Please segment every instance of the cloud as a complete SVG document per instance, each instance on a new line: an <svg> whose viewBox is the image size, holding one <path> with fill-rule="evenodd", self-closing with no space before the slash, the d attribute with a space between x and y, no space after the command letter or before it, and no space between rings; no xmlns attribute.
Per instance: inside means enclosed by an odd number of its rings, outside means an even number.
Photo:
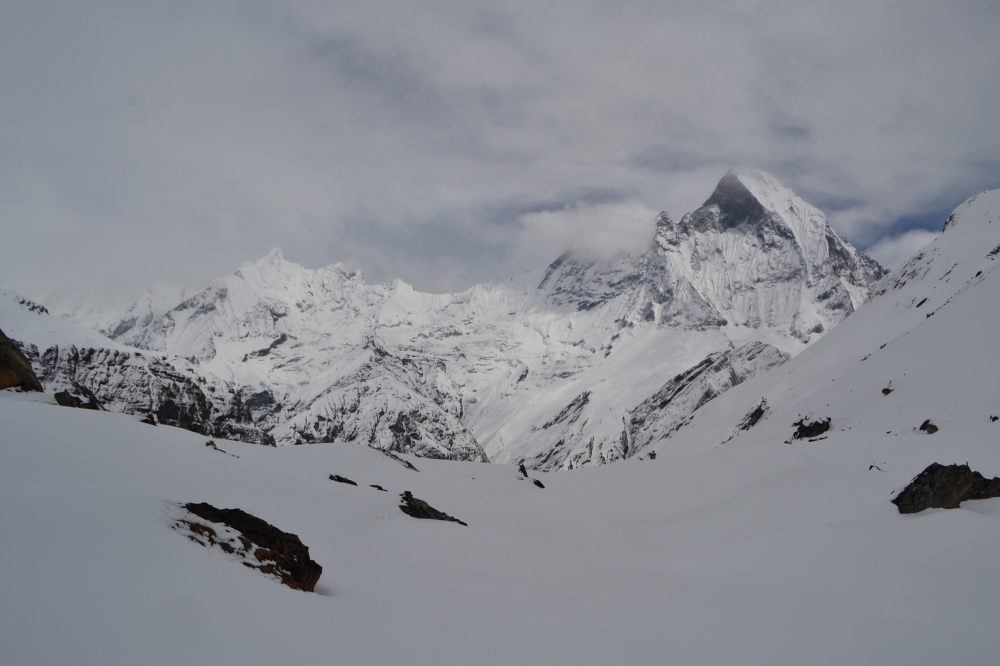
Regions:
<svg viewBox="0 0 1000 666"><path fill-rule="evenodd" d="M911 257L928 244L940 236L940 232L936 232L919 229L915 229L893 237L886 236L864 251L886 268L895 269L902 265Z"/></svg>
<svg viewBox="0 0 1000 666"><path fill-rule="evenodd" d="M312 266L351 260L373 280L400 277L421 289L457 289L523 268L565 240L568 217L577 216L578 230L599 234L604 227L586 222L606 205L683 215L705 200L728 167L766 169L828 214L832 224L860 247L905 231L927 210L941 217L976 191L1000 186L1000 40L1000 8L993 0L844 2L820 6L783 0L705 4L697 1L522 3L424 1L147 3L38 1L0 4L0 118L0 187L5 243L0 246L0 283L30 292L89 282L145 285L157 280L198 287L279 245L290 259Z"/></svg>
<svg viewBox="0 0 1000 666"><path fill-rule="evenodd" d="M654 222L657 212L637 200L620 202L592 204L581 202L556 210L527 213L520 217L522 228L519 239L520 253L533 257L535 266L541 266L567 250L592 259L609 259L623 252L640 253L649 249L653 240Z"/></svg>

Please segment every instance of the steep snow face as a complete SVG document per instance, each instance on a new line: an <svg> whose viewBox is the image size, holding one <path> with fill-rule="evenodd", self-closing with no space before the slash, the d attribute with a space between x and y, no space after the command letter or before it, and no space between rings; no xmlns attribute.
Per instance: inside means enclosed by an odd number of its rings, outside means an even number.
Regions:
<svg viewBox="0 0 1000 666"><path fill-rule="evenodd" d="M953 457L948 448L955 445L958 431L971 441L995 442L1000 422L991 419L1000 415L1000 363L995 352L995 333L1000 323L1000 189L971 197L950 216L940 237L875 286L871 300L827 336L783 366L755 378L727 393L725 400L708 404L666 450L694 452L720 445L739 446L754 442L793 443L793 423L831 418L831 429L823 435L822 453L833 456L849 455L838 448L841 442L862 438L874 443L893 438L926 453L926 464L964 462ZM900 484L924 468L900 467L897 461L851 450L859 456L851 465L867 473L869 463L895 475ZM767 408L757 424L745 431L738 426L763 398ZM928 419L940 429L932 435L918 429Z"/></svg>
<svg viewBox="0 0 1000 666"><path fill-rule="evenodd" d="M664 253L672 273L691 284L731 325L757 327L778 326L804 342L841 321L865 300L868 290L885 272L878 264L849 245L828 226L824 215L767 174L755 172L743 177L731 170L720 182L715 192L700 209L683 217L678 225L663 217L657 227L657 244Z"/></svg>
<svg viewBox="0 0 1000 666"><path fill-rule="evenodd" d="M345 441L429 457L521 463L540 470L606 463L635 455L660 438L671 437L707 399L800 351L855 309L882 270L831 231L821 213L762 173L742 177L730 171L703 207L677 223L661 214L649 252L595 263L564 254L544 271L478 285L461 294L423 295L401 281L368 286L360 272L339 264L313 271L286 261L278 250L209 286L150 323L129 329L117 339L124 344L183 359L211 382L235 387L257 424L282 444ZM693 378L682 397L659 406L668 379L684 373Z"/></svg>

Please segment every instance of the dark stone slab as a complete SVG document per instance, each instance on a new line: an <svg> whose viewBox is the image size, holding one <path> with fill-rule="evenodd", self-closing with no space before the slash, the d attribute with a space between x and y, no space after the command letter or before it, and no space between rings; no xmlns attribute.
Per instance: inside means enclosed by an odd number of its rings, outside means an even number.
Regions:
<svg viewBox="0 0 1000 666"><path fill-rule="evenodd" d="M467 526L465 522L453 517L430 506L424 501L414 497L410 491L405 491L400 496L403 502L399 508L406 514L414 518L440 520L454 522Z"/></svg>
<svg viewBox="0 0 1000 666"><path fill-rule="evenodd" d="M187 511L209 522L223 524L241 533L243 537L258 546L253 555L262 565L255 567L264 572L278 576L284 584L294 589L313 592L322 572L322 567L310 558L308 549L296 535L284 532L261 519L239 509L220 509L206 503L190 503L183 506Z"/></svg>
<svg viewBox="0 0 1000 666"><path fill-rule="evenodd" d="M793 439L806 439L816 437L828 431L831 426L831 419L827 418L808 423L803 419L792 424L797 428L793 435Z"/></svg>
<svg viewBox="0 0 1000 666"><path fill-rule="evenodd" d="M358 485L357 483L345 477L339 476L340 475L330 474L329 479L337 482L354 486Z"/></svg>

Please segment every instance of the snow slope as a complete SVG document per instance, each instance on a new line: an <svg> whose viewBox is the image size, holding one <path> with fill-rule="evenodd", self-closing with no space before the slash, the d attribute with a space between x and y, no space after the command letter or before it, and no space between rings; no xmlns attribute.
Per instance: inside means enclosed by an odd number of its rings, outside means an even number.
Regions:
<svg viewBox="0 0 1000 666"><path fill-rule="evenodd" d="M949 430L959 425L995 442L1000 430L987 417L1000 414L1000 363L995 352L995 334L1000 325L1000 189L979 194L958 207L946 223L944 233L904 265L877 283L871 300L817 344L797 356L787 364L736 387L723 402L708 404L696 418L683 442L663 443L662 448L688 452L707 450L736 435L726 446L741 446L745 441L780 442L790 439L792 423L800 419L832 418L832 428L820 450L839 450L838 441L849 433L877 441L898 439L926 447L928 441L944 443L944 451L955 442ZM736 431L736 424L764 398L769 413L749 431ZM928 418L942 429L933 436L916 429ZM904 477L921 471L895 468L894 472ZM855 464L867 468L866 457ZM891 383L892 393L881 394Z"/></svg>
<svg viewBox="0 0 1000 666"><path fill-rule="evenodd" d="M649 446L660 453L571 471L529 473L546 487L521 479L515 465L410 458L417 472L371 448L346 444L270 448L216 440L220 453L191 431L145 425L123 415L55 407L27 394L0 392L0 524L5 554L0 583L0 661L13 664L254 663L579 664L846 664L994 663L1000 644L994 624L1000 579L993 575L1000 538L1000 499L966 502L961 508L900 515L889 499L930 462L966 462L989 477L1000 474L1000 388L995 338L1000 310L1000 190L979 195L957 209L941 238L878 284L877 297L792 360L736 385L703 406L672 437ZM177 503L200 502L246 510L301 538L324 569L316 594L296 592L170 530ZM405 490L469 526L406 517L396 505ZM816 441L792 440L793 423L831 417L831 430ZM764 397L768 408L755 426L737 429ZM941 428L932 435L915 429L928 418ZM329 481L329 473L355 480L357 487Z"/></svg>

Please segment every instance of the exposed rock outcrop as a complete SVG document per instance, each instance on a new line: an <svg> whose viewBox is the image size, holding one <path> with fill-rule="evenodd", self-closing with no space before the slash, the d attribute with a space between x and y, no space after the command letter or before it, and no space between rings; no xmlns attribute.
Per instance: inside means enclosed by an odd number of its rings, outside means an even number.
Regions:
<svg viewBox="0 0 1000 666"><path fill-rule="evenodd" d="M454 522L467 526L465 522L453 517L430 506L424 501L414 497L410 491L405 491L400 496L403 503L399 508L406 514L414 518L440 520Z"/></svg>
<svg viewBox="0 0 1000 666"><path fill-rule="evenodd" d="M61 406L103 411L103 408L92 392L83 387L75 386L72 392L68 390L57 392L53 396L57 403ZM86 397L86 402L82 399Z"/></svg>
<svg viewBox="0 0 1000 666"><path fill-rule="evenodd" d="M357 486L358 484L352 480L342 476L334 474L330 474L329 479L336 482L353 486Z"/></svg>
<svg viewBox="0 0 1000 666"><path fill-rule="evenodd" d="M928 419L921 423L923 424L917 429L928 434L932 434L936 433L939 429L937 425L934 424Z"/></svg>
<svg viewBox="0 0 1000 666"><path fill-rule="evenodd" d="M14 342L9 339L0 329L0 390L8 388L19 388L23 390L42 392L43 388L29 361Z"/></svg>
<svg viewBox="0 0 1000 666"><path fill-rule="evenodd" d="M223 384L217 386L189 370L185 370L164 359L141 353L102 348L50 347L41 353L33 344L25 348L25 355L39 370L39 379L45 386L66 389L87 399L87 403L72 406L98 405L107 410L136 415L155 414L155 423L183 428L208 436L274 446L274 439L255 424L250 409L243 403L240 393Z"/></svg>
<svg viewBox="0 0 1000 666"><path fill-rule="evenodd" d="M830 429L831 425L831 420L829 417L825 419L819 419L808 423L806 419L802 419L792 424L796 429L793 435L793 439L805 439L817 437Z"/></svg>
<svg viewBox="0 0 1000 666"><path fill-rule="evenodd" d="M972 471L968 465L952 465L944 466L937 463L933 463L916 477L892 500L901 514L917 513L929 508L938 508L951 509L958 508L963 501L986 499L1000 496L1000 478L986 479L981 473Z"/></svg>
<svg viewBox="0 0 1000 666"><path fill-rule="evenodd" d="M224 525L240 534L244 551L251 553L257 564L247 561L245 565L277 577L284 584L294 589L312 593L324 569L310 558L308 547L303 544L297 535L284 532L263 520L239 509L220 509L206 503L189 503L182 506L189 512L211 523ZM218 541L215 531L205 533L205 525L199 529L212 544ZM221 548L232 555L233 545ZM197 526L191 531L200 531Z"/></svg>

